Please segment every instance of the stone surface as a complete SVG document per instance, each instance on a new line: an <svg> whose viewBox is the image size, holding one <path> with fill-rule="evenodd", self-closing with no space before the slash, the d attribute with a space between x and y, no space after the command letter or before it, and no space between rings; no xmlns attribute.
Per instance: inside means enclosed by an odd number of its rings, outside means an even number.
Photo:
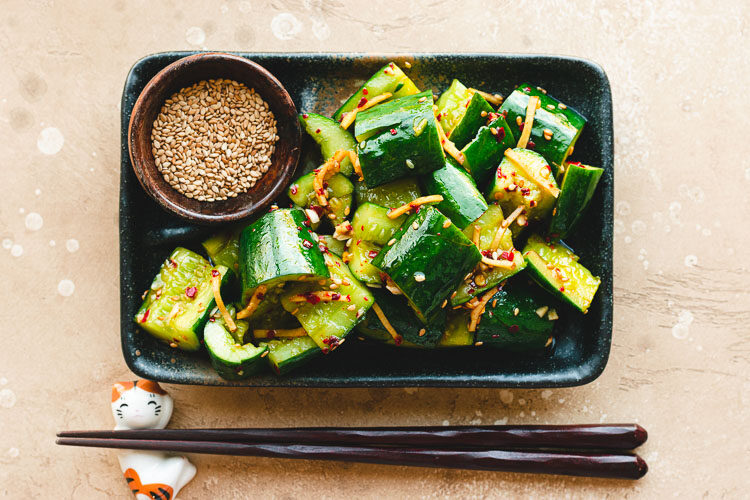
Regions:
<svg viewBox="0 0 750 500"><path fill-rule="evenodd" d="M558 390L332 389L226 389L168 386L178 403L172 426L348 425L611 422L636 421L648 428L651 438L641 451L652 469L639 483L345 464L192 456L200 472L182 492L182 498L227 498L260 493L272 497L576 497L741 497L747 486L748 427L750 279L747 257L750 173L744 125L748 104L729 97L745 90L750 76L747 29L750 4L733 0L716 9L712 2L500 2L489 6L468 2L458 11L451 2L415 2L409 11L400 2L373 24L343 2L296 1L187 3L179 2L65 2L9 0L0 13L0 145L3 163L0 175L0 277L4 344L0 357L0 495L10 497L129 497L113 451L55 447L56 430L111 427L107 400L111 382L131 377L120 355L117 231L119 156L119 99L127 69L142 55L159 51L203 48L250 51L495 51L569 54L595 60L607 70L613 90L616 145L615 323L612 355L602 378L584 387Z"/></svg>

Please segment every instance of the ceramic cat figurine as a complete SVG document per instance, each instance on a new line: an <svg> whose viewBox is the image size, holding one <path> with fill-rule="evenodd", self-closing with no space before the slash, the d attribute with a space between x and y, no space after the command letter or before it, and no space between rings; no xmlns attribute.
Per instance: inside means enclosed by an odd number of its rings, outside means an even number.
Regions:
<svg viewBox="0 0 750 500"><path fill-rule="evenodd" d="M164 452L134 450L121 452L118 456L121 468L131 490L138 500L174 500L178 493L196 474L196 467L184 457L171 455ZM133 382L118 382L113 385L111 409L116 422L115 430L134 429L164 429L170 420L173 408L173 400L156 382L145 380L138 380Z"/></svg>

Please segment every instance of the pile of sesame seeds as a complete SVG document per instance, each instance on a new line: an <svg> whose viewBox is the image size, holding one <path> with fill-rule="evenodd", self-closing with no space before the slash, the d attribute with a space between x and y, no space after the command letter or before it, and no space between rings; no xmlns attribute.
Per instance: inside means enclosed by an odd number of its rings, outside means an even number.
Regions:
<svg viewBox="0 0 750 500"><path fill-rule="evenodd" d="M201 81L179 91L166 100L154 122L151 135L153 156L158 170L172 187L189 198L211 202L235 197L253 187L269 168L278 138L275 118L268 105L254 90L236 81L225 79L211 79Z"/></svg>

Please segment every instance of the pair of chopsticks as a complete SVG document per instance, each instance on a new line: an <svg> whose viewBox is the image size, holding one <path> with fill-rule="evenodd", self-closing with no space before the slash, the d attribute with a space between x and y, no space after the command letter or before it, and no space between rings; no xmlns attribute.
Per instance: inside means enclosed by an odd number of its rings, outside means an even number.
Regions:
<svg viewBox="0 0 750 500"><path fill-rule="evenodd" d="M591 425L534 425L422 427L330 428L250 428L228 429L157 429L106 431L68 431L58 433L57 444L79 446L244 456L341 461L380 464L564 475L629 479L638 479L647 472L647 465L640 456L627 452L646 442L647 430L636 424L595 424Z"/></svg>

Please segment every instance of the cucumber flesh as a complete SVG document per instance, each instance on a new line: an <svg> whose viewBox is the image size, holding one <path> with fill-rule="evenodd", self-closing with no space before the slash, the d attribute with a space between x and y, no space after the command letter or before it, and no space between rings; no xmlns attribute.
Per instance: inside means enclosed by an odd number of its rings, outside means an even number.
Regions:
<svg viewBox="0 0 750 500"><path fill-rule="evenodd" d="M441 195L444 199L435 206L455 224L462 230L478 218L487 210L488 206L473 180L463 169L451 159L447 161L444 167L424 176L422 181L425 192L431 195Z"/></svg>
<svg viewBox="0 0 750 500"><path fill-rule="evenodd" d="M370 188L363 182L355 182L355 193L357 204L360 205L368 202L388 208L395 208L410 202L422 195L416 178L412 177L406 177L376 187Z"/></svg>
<svg viewBox="0 0 750 500"><path fill-rule="evenodd" d="M472 346L474 343L474 333L468 330L468 325L470 320L469 311L462 308L463 309L451 310L448 312L444 332L438 343L437 347L446 348Z"/></svg>
<svg viewBox="0 0 750 500"><path fill-rule="evenodd" d="M158 339L187 351L195 351L199 349L204 327L215 304L211 279L213 270L222 276L221 290L223 299L228 302L231 298L228 293L231 274L226 266L213 266L204 258L196 253L178 246L162 265L134 319L139 326Z"/></svg>
<svg viewBox="0 0 750 500"><path fill-rule="evenodd" d="M422 347L431 348L436 346L443 334L446 322L446 308L441 310L429 323L423 324L418 319L405 298L399 295L395 295L384 289L376 289L372 291L376 302L380 307L388 321L397 333L402 336L404 342ZM392 338L383 325L374 311L370 310L367 315L368 328L383 331Z"/></svg>
<svg viewBox="0 0 750 500"><path fill-rule="evenodd" d="M344 113L353 110L363 98L374 97L384 93L389 92L393 94L392 99L419 93L419 89L416 86L395 63L390 62L379 70L373 75L334 113L333 118L336 122L340 122Z"/></svg>
<svg viewBox="0 0 750 500"><path fill-rule="evenodd" d="M314 181L315 173L311 172L295 180L288 189L288 196L297 206L315 211L316 220L311 221L311 227L317 228L319 221L326 220L335 227L347 218L351 209L353 186L351 182L345 175L338 173L327 179L324 185L328 201L328 208L320 206L314 188ZM311 214L307 214L309 219Z"/></svg>
<svg viewBox="0 0 750 500"><path fill-rule="evenodd" d="M481 280L475 272L468 280L462 281L451 301L453 306L465 303L465 302L500 283L504 280L516 274L525 268L526 263L520 251L515 250L510 230L506 230L502 237L497 250L498 254L494 256L490 254L486 256L500 260L512 260L515 265L514 269L492 268L482 274ZM474 226L480 226L479 249L484 253L488 253L496 233L504 219L502 210L498 205L492 204L480 218L464 229L464 234L469 238L473 237Z"/></svg>
<svg viewBox="0 0 750 500"><path fill-rule="evenodd" d="M371 242L381 246L385 245L393 236L406 218L406 214L391 220L388 216L389 209L370 203L365 203L359 206L352 219L353 234L352 238L354 241L361 240Z"/></svg>
<svg viewBox="0 0 750 500"><path fill-rule="evenodd" d="M332 280L326 280L323 285L308 283L292 283L280 298L284 309L293 313L318 346L324 353L328 353L339 345L350 331L361 319L374 302L373 296L367 288L355 278L345 263L338 257L332 254L325 254L325 260ZM304 296L309 292L325 291L338 293L342 300L328 302L316 300L310 296L305 302L292 302L293 297ZM340 281L334 291L330 287L332 282Z"/></svg>
<svg viewBox="0 0 750 500"><path fill-rule="evenodd" d="M578 257L569 247L559 240L551 240L547 241L539 235L535 234L530 236L523 251L531 277L544 288L557 297L570 304L585 314L589 307L601 282L600 278L596 277L586 268L578 262Z"/></svg>
<svg viewBox="0 0 750 500"><path fill-rule="evenodd" d="M331 235L318 235L318 243L319 247L324 254L327 250L328 251L342 258L343 253L346 248L346 242L336 239Z"/></svg>
<svg viewBox="0 0 750 500"><path fill-rule="evenodd" d="M461 120L466 112L472 97L472 93L459 80L454 79L448 89L443 92L435 103L438 108L438 112L440 117L440 124L446 134L449 135Z"/></svg>
<svg viewBox="0 0 750 500"><path fill-rule="evenodd" d="M217 322L208 322L204 329L204 342L213 367L221 377L230 380L244 379L257 372L263 365L262 357L267 347L257 347L250 343L242 345L238 343L232 334L221 324Z"/></svg>
<svg viewBox="0 0 750 500"><path fill-rule="evenodd" d="M225 266L237 273L239 268L238 260L239 258L239 238L242 228L236 228L238 229L226 230L214 235L201 243L204 248L212 263Z"/></svg>
<svg viewBox="0 0 750 500"><path fill-rule="evenodd" d="M322 157L326 160L330 159L337 151L341 150L352 151L356 151L356 142L350 132L342 128L337 121L327 117L312 113L299 114L299 119L304 129L320 147ZM350 176L353 174L353 167L349 159L345 158L340 164L340 170L343 175Z"/></svg>
<svg viewBox="0 0 750 500"><path fill-rule="evenodd" d="M381 250L381 247L373 243L363 240L353 241L349 247L349 258L348 265L350 270L358 280L368 285L379 285L382 283L380 270L371 264L372 260L376 257Z"/></svg>
<svg viewBox="0 0 750 500"><path fill-rule="evenodd" d="M306 336L292 339L279 339L261 343L258 345L268 348L267 362L272 371L278 375L283 375L309 362L322 354L321 350L312 338Z"/></svg>

